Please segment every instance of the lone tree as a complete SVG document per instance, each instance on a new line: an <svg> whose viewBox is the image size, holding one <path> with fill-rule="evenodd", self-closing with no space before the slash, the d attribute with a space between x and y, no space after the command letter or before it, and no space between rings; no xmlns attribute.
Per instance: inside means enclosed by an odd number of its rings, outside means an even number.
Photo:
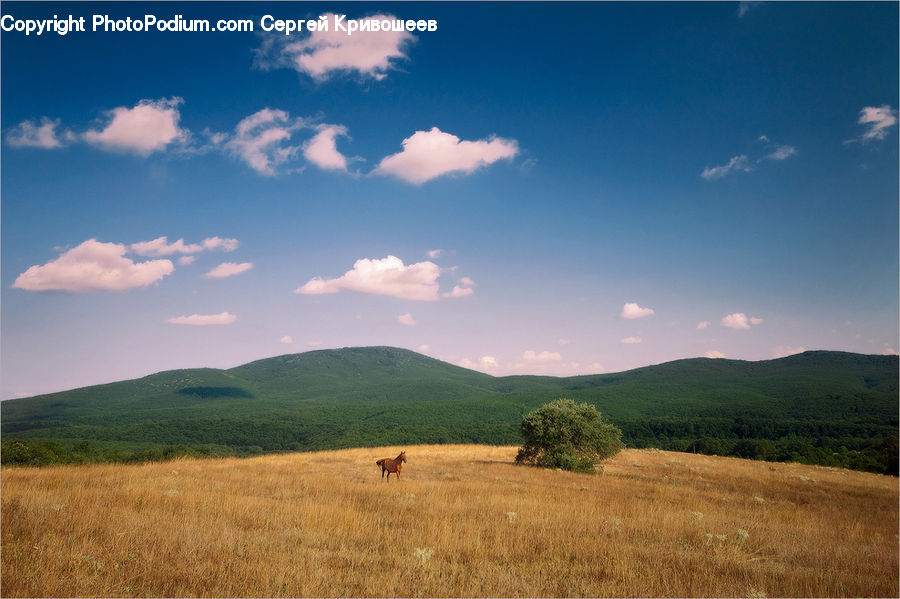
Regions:
<svg viewBox="0 0 900 599"><path fill-rule="evenodd" d="M521 428L524 444L520 449L516 458L516 463L583 472L593 472L596 461L612 457L623 448L620 429L602 420L601 415L594 406L586 403L577 404L569 399L557 399L531 412L524 417Z"/></svg>

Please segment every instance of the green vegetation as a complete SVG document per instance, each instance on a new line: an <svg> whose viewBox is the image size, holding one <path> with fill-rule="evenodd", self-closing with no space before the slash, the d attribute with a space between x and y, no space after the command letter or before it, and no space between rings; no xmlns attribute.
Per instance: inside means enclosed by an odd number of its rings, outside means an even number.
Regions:
<svg viewBox="0 0 900 599"><path fill-rule="evenodd" d="M570 399L557 399L531 412L523 418L521 429L524 442L516 457L516 463L573 471L594 472L596 461L612 457L622 449L621 431L612 425L602 421L601 415L594 406L586 403L577 404Z"/></svg>
<svg viewBox="0 0 900 599"><path fill-rule="evenodd" d="M558 396L593 405L603 413L604 419L621 429L625 445L783 461L788 460L896 474L898 450L898 357L829 352L810 352L771 361L751 362L700 358L676 361L620 373L561 378L532 376L492 377L398 348L374 347L306 352L261 360L229 370L199 369L168 371L137 379L0 403L3 464L158 459L168 453L193 452L199 455L250 455L267 452L428 443L476 443L521 445L522 416Z"/></svg>

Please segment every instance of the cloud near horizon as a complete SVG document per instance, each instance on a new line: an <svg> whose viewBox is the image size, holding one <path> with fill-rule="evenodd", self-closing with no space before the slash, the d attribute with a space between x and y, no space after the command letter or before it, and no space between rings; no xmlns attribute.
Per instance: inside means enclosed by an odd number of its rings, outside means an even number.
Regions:
<svg viewBox="0 0 900 599"><path fill-rule="evenodd" d="M181 325L202 326L229 325L236 321L236 316L226 311L221 313L208 315L196 314L171 318L166 320L167 323Z"/></svg>
<svg viewBox="0 0 900 599"><path fill-rule="evenodd" d="M342 73L355 73L364 78L383 80L398 60L407 59L406 49L416 38L408 31L358 31L350 35L330 26L328 31L315 31L300 41L286 41L285 35L274 35L266 39L261 48L256 51L255 66L262 69L291 68L318 81L322 81L335 74ZM378 14L358 20L379 21L396 19L392 15ZM333 13L326 13L329 24L333 25L335 17Z"/></svg>
<svg viewBox="0 0 900 599"><path fill-rule="evenodd" d="M103 291L121 291L153 284L174 271L174 264L168 259L153 260L137 263L125 256L127 249L124 244L100 242L92 238L65 252L56 259L40 266L36 265L29 268L17 277L12 287L33 291L55 291L80 292Z"/></svg>
<svg viewBox="0 0 900 599"><path fill-rule="evenodd" d="M723 327L735 329L749 329L753 326L757 326L765 321L761 318L753 317L748 317L743 313L734 313L723 317L720 323Z"/></svg>
<svg viewBox="0 0 900 599"><path fill-rule="evenodd" d="M647 317L656 313L653 309L639 306L637 303L625 303L619 317L626 319L638 319Z"/></svg>
<svg viewBox="0 0 900 599"><path fill-rule="evenodd" d="M109 121L102 129L86 131L82 136L85 141L107 150L131 152L146 156L156 151L160 151L175 142L185 143L190 133L179 128L180 113L177 106L184 101L179 96L166 99L152 100L145 99L140 101L133 108L117 107L107 112Z"/></svg>
<svg viewBox="0 0 900 599"><path fill-rule="evenodd" d="M428 131L417 131L411 136L402 141L403 151L383 158L372 174L393 176L413 185L420 185L435 178L452 173L470 174L477 170L500 160L510 160L520 152L516 140L499 138L494 136L484 140L470 141L461 140L456 136L442 131L436 126Z"/></svg>

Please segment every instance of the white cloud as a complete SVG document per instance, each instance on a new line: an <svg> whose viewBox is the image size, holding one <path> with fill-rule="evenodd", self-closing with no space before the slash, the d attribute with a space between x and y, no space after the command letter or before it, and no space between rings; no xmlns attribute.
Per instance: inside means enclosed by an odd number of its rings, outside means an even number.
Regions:
<svg viewBox="0 0 900 599"><path fill-rule="evenodd" d="M303 145L303 155L311 162L323 170L347 171L347 158L336 149L336 136L347 136L347 128L339 125L323 125L318 128L318 133Z"/></svg>
<svg viewBox="0 0 900 599"><path fill-rule="evenodd" d="M226 148L258 173L269 176L276 175L276 168L295 158L301 147L287 145L294 131L304 126L302 118L291 121L288 112L265 108L239 121L234 137L226 144Z"/></svg>
<svg viewBox="0 0 900 599"><path fill-rule="evenodd" d="M430 350L430 346L426 344L421 344L423 345L419 345L416 349L418 352L423 353L427 352Z"/></svg>
<svg viewBox="0 0 900 599"><path fill-rule="evenodd" d="M289 335L285 335L278 341L283 344L290 345L294 343L294 342L293 338Z"/></svg>
<svg viewBox="0 0 900 599"><path fill-rule="evenodd" d="M405 313L397 317L397 321L402 324L406 326L415 326L418 322L412 317L411 313Z"/></svg>
<svg viewBox="0 0 900 599"><path fill-rule="evenodd" d="M521 354L521 359L529 363L536 363L557 362L562 360L562 355L558 352L543 351L539 353L533 350L527 350Z"/></svg>
<svg viewBox="0 0 900 599"><path fill-rule="evenodd" d="M888 344L884 344L884 349L882 353L882 355L900 355L900 352L899 352L892 346Z"/></svg>
<svg viewBox="0 0 900 599"><path fill-rule="evenodd" d="M370 294L391 296L403 299L432 301L438 299L438 285L437 280L440 274L440 267L429 261L406 265L397 257L390 255L382 259L360 259L355 262L352 270L337 278L327 279L316 277L294 291L299 294L331 294L346 290Z"/></svg>
<svg viewBox="0 0 900 599"><path fill-rule="evenodd" d="M57 135L56 128L61 124L59 119L53 120L43 117L39 126L32 120L24 121L11 129L6 137L7 144L13 147L28 147L46 149L52 149L62 147L63 143ZM72 133L68 131L63 135L71 141Z"/></svg>
<svg viewBox="0 0 900 599"><path fill-rule="evenodd" d="M451 291L443 293L443 297L454 298L466 297L474 294L474 290L475 282L469 277L461 277L459 284L455 285Z"/></svg>
<svg viewBox="0 0 900 599"><path fill-rule="evenodd" d="M734 313L723 317L720 323L723 327L738 329L750 329L752 324L754 326L764 323L763 319L754 317L748 317L743 313Z"/></svg>
<svg viewBox="0 0 900 599"><path fill-rule="evenodd" d="M748 172L754 170L747 156L743 155L739 155L732 158L727 164L719 166L705 168L700 176L707 180L711 180L723 177L734 171L741 171Z"/></svg>
<svg viewBox="0 0 900 599"><path fill-rule="evenodd" d="M780 358L805 352L807 350L801 346L796 347L782 346L777 346L773 351L772 355L772 359Z"/></svg>
<svg viewBox="0 0 900 599"><path fill-rule="evenodd" d="M194 254L204 251L211 250L234 251L239 245L238 240L233 238L224 238L215 237L207 238L198 244L185 244L183 238L169 244L167 236L162 236L149 241L134 243L129 246L130 251L143 256L165 256L175 254Z"/></svg>
<svg viewBox="0 0 900 599"><path fill-rule="evenodd" d="M122 244L100 242L95 239L89 239L78 246L67 251L58 258L41 266L33 266L18 276L12 287L35 291L47 291L51 290L75 292L102 291L120 291L150 285L174 271L174 264L169 260L154 260L136 263L125 256L126 246Z"/></svg>
<svg viewBox="0 0 900 599"><path fill-rule="evenodd" d="M637 344L642 343L642 338L638 336L630 336L620 340L620 343L625 344Z"/></svg>
<svg viewBox="0 0 900 599"><path fill-rule="evenodd" d="M358 31L350 35L334 27L336 17L330 13L326 15L330 26L328 31L315 31L301 41L285 41L285 36L269 38L257 54L256 66L266 69L282 67L288 67L317 80L323 80L335 73L353 73L378 80L384 79L397 60L406 58L406 46L416 38L408 31ZM392 15L378 14L359 20L382 21L395 19Z"/></svg>
<svg viewBox="0 0 900 599"><path fill-rule="evenodd" d="M518 145L516 141L496 137L475 141L462 141L457 136L443 132L434 126L430 131L417 131L402 142L403 148L401 152L383 158L373 174L394 176L411 184L419 185L437 177L451 173L462 173L469 174L480 168L491 164L499 160L513 158L518 152Z"/></svg>
<svg viewBox="0 0 900 599"><path fill-rule="evenodd" d="M572 343L570 339L563 338L560 338L557 340L557 344L561 346L566 346Z"/></svg>
<svg viewBox="0 0 900 599"><path fill-rule="evenodd" d="M696 328L697 330L701 330L705 329L710 326L710 322L708 321L702 321L697 324Z"/></svg>
<svg viewBox="0 0 900 599"><path fill-rule="evenodd" d="M482 369L487 370L493 370L499 367L499 364L496 358L488 355L489 356L484 356L479 359L479 365Z"/></svg>
<svg viewBox="0 0 900 599"><path fill-rule="evenodd" d="M459 285L455 285L451 291L443 293L443 297L452 298L458 298L470 296L474 294L474 289L466 287L462 287Z"/></svg>
<svg viewBox="0 0 900 599"><path fill-rule="evenodd" d="M163 150L169 143L186 141L188 132L179 128L180 114L177 107L183 102L182 98L174 97L169 99L151 100L142 100L132 108L118 107L108 112L109 121L103 129L86 131L83 135L84 140L109 150L134 152L146 156L153 152Z"/></svg>
<svg viewBox="0 0 900 599"><path fill-rule="evenodd" d="M721 359L726 358L726 355L720 351L716 350L712 350L705 353L703 357L714 359Z"/></svg>
<svg viewBox="0 0 900 599"><path fill-rule="evenodd" d="M188 255L186 256L181 256L178 260L178 264L182 266L186 266L195 263L196 257L192 255Z"/></svg>
<svg viewBox="0 0 900 599"><path fill-rule="evenodd" d="M653 309L649 308L641 307L636 303L625 303L619 317L626 319L637 319L647 317L655 313Z"/></svg>
<svg viewBox="0 0 900 599"><path fill-rule="evenodd" d="M861 141L880 140L887 136L889 128L897 124L897 111L892 109L890 105L885 105L878 107L866 106L860 112L858 123L867 126L867 130L861 135Z"/></svg>
<svg viewBox="0 0 900 599"><path fill-rule="evenodd" d="M776 147L774 151L765 156L764 159L783 160L791 156L796 155L797 151L795 147L787 145L782 145Z"/></svg>
<svg viewBox="0 0 900 599"><path fill-rule="evenodd" d="M462 359L456 364L464 368L473 369L485 372L490 372L495 371L500 367L500 363L494 356L486 355L475 361L465 358Z"/></svg>
<svg viewBox="0 0 900 599"><path fill-rule="evenodd" d="M247 271L253 268L253 264L249 262L241 263L225 262L222 263L205 274L204 277L209 278L224 278L233 276Z"/></svg>
<svg viewBox="0 0 900 599"><path fill-rule="evenodd" d="M195 314L188 316L184 316L167 319L166 322L172 324L200 326L217 325L230 325L236 320L236 316L227 312L221 312L223 313L208 315Z"/></svg>
<svg viewBox="0 0 900 599"><path fill-rule="evenodd" d="M440 249L436 249L432 250L429 250L427 253L428 257L432 259L436 259L436 258L440 257L444 250Z"/></svg>

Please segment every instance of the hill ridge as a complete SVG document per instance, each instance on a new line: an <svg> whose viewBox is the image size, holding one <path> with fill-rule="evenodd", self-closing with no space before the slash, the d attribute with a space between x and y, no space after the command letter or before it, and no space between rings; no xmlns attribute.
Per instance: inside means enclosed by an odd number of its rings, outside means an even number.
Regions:
<svg viewBox="0 0 900 599"><path fill-rule="evenodd" d="M898 357L816 351L765 361L688 358L620 372L563 377L524 375L494 376L460 367L403 348L377 346L314 350L265 358L227 369L200 368L165 371L134 379L0 402L0 426L4 441L14 439L27 443L54 441L70 452L86 443L100 454L126 457L178 445L185 451L225 454L413 443L481 442L517 444L521 415L559 396L590 403L623 432L623 438L631 447L650 447L782 460L789 459L887 472L897 470Z"/></svg>

